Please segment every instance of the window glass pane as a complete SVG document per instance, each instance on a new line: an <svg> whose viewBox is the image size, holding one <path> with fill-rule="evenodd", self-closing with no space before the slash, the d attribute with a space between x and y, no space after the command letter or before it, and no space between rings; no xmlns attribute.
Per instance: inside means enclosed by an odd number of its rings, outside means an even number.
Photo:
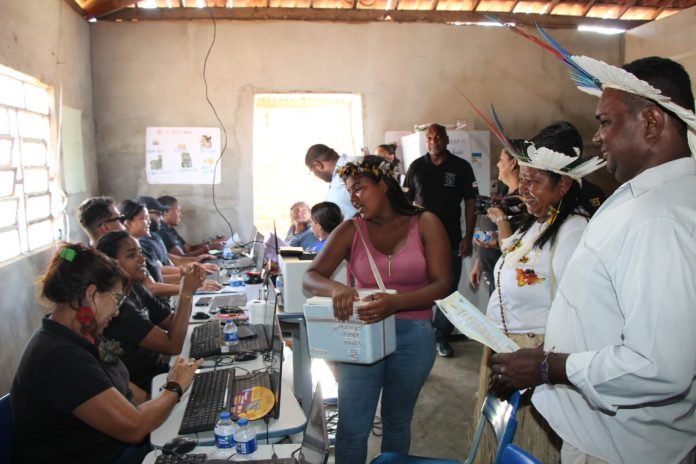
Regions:
<svg viewBox="0 0 696 464"><path fill-rule="evenodd" d="M46 168L28 168L24 170L24 190L26 194L48 192L48 172Z"/></svg>
<svg viewBox="0 0 696 464"><path fill-rule="evenodd" d="M15 186L15 170L0 170L0 197L5 197L13 195Z"/></svg>
<svg viewBox="0 0 696 464"><path fill-rule="evenodd" d="M28 235L29 250L35 249L53 242L53 234L52 219L35 224L29 225L27 229Z"/></svg>
<svg viewBox="0 0 696 464"><path fill-rule="evenodd" d="M9 118L8 111L4 108L0 108L0 134L10 135L10 132Z"/></svg>
<svg viewBox="0 0 696 464"><path fill-rule="evenodd" d="M17 230L9 230L11 231L0 232L0 261L8 259L20 255L20 248L19 235Z"/></svg>
<svg viewBox="0 0 696 464"><path fill-rule="evenodd" d="M19 135L23 137L41 139L47 139L49 134L49 128L48 119L44 116L20 111L17 114Z"/></svg>
<svg viewBox="0 0 696 464"><path fill-rule="evenodd" d="M30 84L25 83L24 88L25 92L26 106L27 109L44 114L48 114L49 107L48 102L49 102L47 89Z"/></svg>
<svg viewBox="0 0 696 464"><path fill-rule="evenodd" d="M28 197L26 201L26 217L27 221L31 221L43 218L50 217L51 213L50 206L50 195L42 195L44 196L32 197Z"/></svg>
<svg viewBox="0 0 696 464"><path fill-rule="evenodd" d="M0 138L0 166L11 166L12 158L12 140L7 138Z"/></svg>
<svg viewBox="0 0 696 464"><path fill-rule="evenodd" d="M17 198L13 199L0 201L0 227L4 228L4 227L16 224L17 220Z"/></svg>
<svg viewBox="0 0 696 464"><path fill-rule="evenodd" d="M46 156L46 143L22 141L21 149L23 166L45 166L47 161Z"/></svg>
<svg viewBox="0 0 696 464"><path fill-rule="evenodd" d="M5 75L0 75L0 104L6 104L9 106L13 106L23 108L24 106L24 102L23 95L24 95L22 82L20 81Z"/></svg>

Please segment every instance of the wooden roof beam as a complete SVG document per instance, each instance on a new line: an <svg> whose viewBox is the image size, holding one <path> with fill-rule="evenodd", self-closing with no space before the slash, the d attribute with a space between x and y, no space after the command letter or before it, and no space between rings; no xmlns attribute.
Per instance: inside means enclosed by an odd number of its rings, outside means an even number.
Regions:
<svg viewBox="0 0 696 464"><path fill-rule="evenodd" d="M104 16L123 10L132 5L137 3L138 0L86 0L81 4L88 18L94 17L100 19Z"/></svg>
<svg viewBox="0 0 696 464"><path fill-rule="evenodd" d="M625 4L624 5L620 11L617 17L618 18L620 19L628 10L636 4L636 0L626 0Z"/></svg>
<svg viewBox="0 0 696 464"><path fill-rule="evenodd" d="M278 20L323 21L357 23L366 22L382 22L385 17L385 10L356 9L300 8L211 8L217 20ZM537 22L545 28L576 28L580 25L589 25L629 29L648 22L641 20L612 20L571 16L528 14L496 13L496 17L503 22L514 22L519 25L533 26ZM393 22L407 23L412 22L447 23L459 23L489 21L486 17L489 12L458 11L402 10L390 10L389 14ZM210 16L206 9L190 8L156 9L143 9L127 8L102 18L100 20L209 20Z"/></svg>

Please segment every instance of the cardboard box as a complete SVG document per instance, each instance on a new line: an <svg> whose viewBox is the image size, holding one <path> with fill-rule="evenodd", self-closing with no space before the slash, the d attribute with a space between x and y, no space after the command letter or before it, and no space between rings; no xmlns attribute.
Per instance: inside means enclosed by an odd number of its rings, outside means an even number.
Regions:
<svg viewBox="0 0 696 464"><path fill-rule="evenodd" d="M338 321L334 318L331 297L313 297L308 299L304 307L304 311L307 328L310 356L334 361L364 364L370 364L380 360L396 350L396 341L395 318L393 315L379 322L366 324L359 320L356 312L348 321L342 322ZM377 291L375 290L359 290L361 298ZM367 302L356 302L354 310L360 306Z"/></svg>

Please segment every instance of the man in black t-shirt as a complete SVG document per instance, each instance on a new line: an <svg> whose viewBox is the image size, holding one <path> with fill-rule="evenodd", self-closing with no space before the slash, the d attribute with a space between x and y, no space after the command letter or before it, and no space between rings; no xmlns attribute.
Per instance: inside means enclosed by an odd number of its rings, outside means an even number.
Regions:
<svg viewBox="0 0 696 464"><path fill-rule="evenodd" d="M453 253L452 260L452 293L458 289L462 268L462 259L472 255L472 241L475 222L475 198L478 193L477 183L471 166L467 161L452 154L447 150L449 139L445 128L438 124L431 124L426 130L427 154L415 160L409 167L404 184L409 189L407 195L410 200L436 214L445 227ZM453 356L453 350L448 342L454 325L436 308L434 323L437 340L437 351L440 356L447 357ZM466 230L463 239L461 227L461 203L463 199L465 203Z"/></svg>

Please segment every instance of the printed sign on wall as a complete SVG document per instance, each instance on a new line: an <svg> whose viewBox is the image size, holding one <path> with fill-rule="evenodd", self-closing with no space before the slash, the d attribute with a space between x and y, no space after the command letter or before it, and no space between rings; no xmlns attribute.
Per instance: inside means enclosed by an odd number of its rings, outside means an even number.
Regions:
<svg viewBox="0 0 696 464"><path fill-rule="evenodd" d="M217 167L217 171L214 176L215 164L220 154L220 128L164 127L147 127L146 132L146 169L148 184L212 184L214 179L216 184L221 183L220 162Z"/></svg>

